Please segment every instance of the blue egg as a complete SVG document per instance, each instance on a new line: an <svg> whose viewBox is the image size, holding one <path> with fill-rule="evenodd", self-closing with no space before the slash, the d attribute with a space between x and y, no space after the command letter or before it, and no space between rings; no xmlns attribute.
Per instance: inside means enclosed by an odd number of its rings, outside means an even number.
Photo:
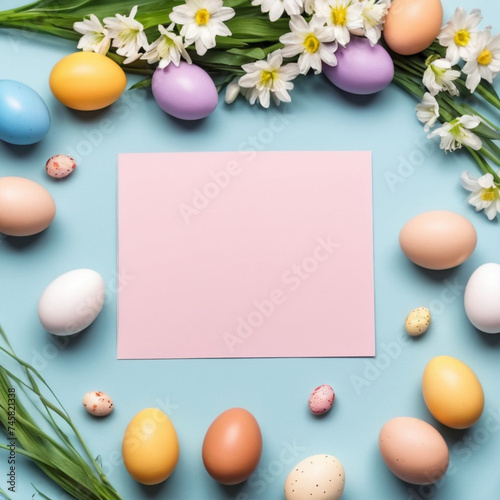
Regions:
<svg viewBox="0 0 500 500"><path fill-rule="evenodd" d="M0 80L0 140L17 145L24 145L33 144L44 138L50 127L50 115L47 107L44 101L37 92L28 86L20 82L12 80Z"/></svg>

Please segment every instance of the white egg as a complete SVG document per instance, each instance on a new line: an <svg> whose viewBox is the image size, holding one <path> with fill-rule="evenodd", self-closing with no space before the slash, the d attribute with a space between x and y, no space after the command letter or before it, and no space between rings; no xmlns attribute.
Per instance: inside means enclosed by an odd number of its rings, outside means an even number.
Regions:
<svg viewBox="0 0 500 500"><path fill-rule="evenodd" d="M340 461L334 456L323 454L311 456L298 463L290 472L285 482L285 496L286 500L302 500L307 498L309 500L339 500L343 494L345 482L345 476L344 469Z"/></svg>
<svg viewBox="0 0 500 500"><path fill-rule="evenodd" d="M474 271L469 279L465 289L464 298L464 303L466 314L473 325L478 329L486 333L500 333L500 264L494 263L487 263L479 267Z"/></svg>
<svg viewBox="0 0 500 500"><path fill-rule="evenodd" d="M90 269L77 269L61 275L49 284L40 297L38 308L39 318L44 328L50 333L63 336L77 333L88 327L96 318L100 312L104 303L105 293L105 286L104 281L100 274Z"/></svg>

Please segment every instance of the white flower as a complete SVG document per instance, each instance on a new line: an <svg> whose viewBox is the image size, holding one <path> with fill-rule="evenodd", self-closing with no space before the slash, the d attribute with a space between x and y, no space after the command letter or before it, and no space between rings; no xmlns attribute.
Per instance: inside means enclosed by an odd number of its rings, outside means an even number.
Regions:
<svg viewBox="0 0 500 500"><path fill-rule="evenodd" d="M361 16L362 18L364 35L369 40L371 45L374 46L380 38L383 24L388 11L388 8L390 0L383 0L379 1L375 0L362 0L362 7Z"/></svg>
<svg viewBox="0 0 500 500"><path fill-rule="evenodd" d="M481 120L476 116L464 115L449 122L445 122L443 126L429 133L427 137L430 138L437 136L441 137L440 148L446 152L461 148L463 144L475 150L480 150L482 147L482 142L480 138L469 130L478 126Z"/></svg>
<svg viewBox="0 0 500 500"><path fill-rule="evenodd" d="M466 63L463 68L463 72L467 74L466 85L471 92L474 92L481 79L484 79L492 84L493 79L500 70L500 35L490 36L490 31L487 29L477 35L475 39L471 50L466 59Z"/></svg>
<svg viewBox="0 0 500 500"><path fill-rule="evenodd" d="M316 0L305 0L304 3L304 10L307 14L311 15L312 14L316 11L315 6L315 4Z"/></svg>
<svg viewBox="0 0 500 500"><path fill-rule="evenodd" d="M142 24L134 19L137 12L138 7L137 5L132 8L129 16L125 16L118 14L114 17L110 17L104 18L105 27L108 29L110 37L113 39L113 47L117 48L116 53L127 58L122 63L127 64L136 60L141 56L140 49L147 46L147 40Z"/></svg>
<svg viewBox="0 0 500 500"><path fill-rule="evenodd" d="M350 41L350 30L355 30L363 27L363 19L361 15L363 7L361 1L343 0L317 0L316 5L316 13L325 18L328 25L333 27L336 39L338 43L344 46Z"/></svg>
<svg viewBox="0 0 500 500"><path fill-rule="evenodd" d="M194 43L198 55L204 55L208 50L216 46L216 36L231 36L231 32L224 23L236 15L234 9L228 7L224 7L222 0L186 0L185 4L175 6L170 16L172 22L182 25L180 35L185 37L185 47Z"/></svg>
<svg viewBox="0 0 500 500"><path fill-rule="evenodd" d="M482 20L481 10L477 9L473 9L468 16L464 8L458 7L455 11L451 19L442 29L438 36L439 44L447 48L446 53L446 57L453 65L459 62L460 58L464 59L468 54L470 50L471 42L477 34L474 30Z"/></svg>
<svg viewBox="0 0 500 500"><path fill-rule="evenodd" d="M247 89L251 89L248 98L249 102L253 104L258 100L263 107L269 108L271 95L278 106L281 101L290 102L291 98L288 92L295 86L291 82L299 73L299 69L298 64L294 63L283 65L283 57L281 51L278 50L271 53L267 56L267 60L262 60L244 65L241 68L247 73L241 77L238 82L240 86Z"/></svg>
<svg viewBox="0 0 500 500"><path fill-rule="evenodd" d="M425 132L428 132L434 125L439 116L439 105L434 96L427 92L423 96L421 103L416 106L417 116L419 121L425 124L424 129Z"/></svg>
<svg viewBox="0 0 500 500"><path fill-rule="evenodd" d="M448 91L451 95L458 96L459 92L455 85L452 82L460 76L460 71L451 69L452 65L447 59L438 59L427 63L427 68L424 73L423 78L423 83L429 91L431 95L435 96L439 92L443 90Z"/></svg>
<svg viewBox="0 0 500 500"><path fill-rule="evenodd" d="M269 13L270 22L274 22L280 18L285 11L289 16L302 14L304 7L304 0L253 0L251 4L254 6L261 6L261 11L264 13Z"/></svg>
<svg viewBox="0 0 500 500"><path fill-rule="evenodd" d="M324 19L316 15L314 15L309 23L301 16L292 16L289 24L291 32L281 36L280 40L284 45L282 52L283 57L292 57L299 54L298 63L301 74L306 74L310 68L314 69L315 74L321 73L322 69L322 61L331 66L337 65L337 60L334 54L337 47L336 41L333 47L330 42L334 41L335 36L332 28L324 25L325 23Z"/></svg>
<svg viewBox="0 0 500 500"><path fill-rule="evenodd" d="M109 49L111 41L108 31L94 14L90 14L90 19L84 19L83 22L75 22L73 26L74 30L83 35L78 42L77 48L86 51L91 51L105 55Z"/></svg>
<svg viewBox="0 0 500 500"><path fill-rule="evenodd" d="M225 100L226 104L231 104L237 98L240 93L246 98L248 99L251 91L249 88L245 88L240 86L238 82L240 77L237 77L231 81L226 87Z"/></svg>
<svg viewBox="0 0 500 500"><path fill-rule="evenodd" d="M493 175L488 173L478 178L472 176L467 172L462 172L461 177L461 183L463 187L472 193L467 197L467 201L476 208L476 211L484 210L485 214L489 220L493 220L500 211L500 192L499 187L495 184Z"/></svg>
<svg viewBox="0 0 500 500"><path fill-rule="evenodd" d="M189 63L191 63L191 59L184 47L181 36L179 36L172 32L174 25L172 24L167 28L161 25L157 26L161 36L148 47L146 53L141 56L141 59L145 59L151 64L159 61L158 68L165 68L171 61L175 66L179 66L181 56Z"/></svg>

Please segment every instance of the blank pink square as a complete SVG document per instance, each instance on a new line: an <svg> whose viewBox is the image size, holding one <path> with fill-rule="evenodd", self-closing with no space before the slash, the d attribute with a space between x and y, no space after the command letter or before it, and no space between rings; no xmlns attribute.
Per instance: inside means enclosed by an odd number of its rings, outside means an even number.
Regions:
<svg viewBox="0 0 500 500"><path fill-rule="evenodd" d="M288 357L375 356L371 156L369 152L245 152L126 154L119 156L118 220L119 274L125 277L118 293L118 359L164 358Z"/></svg>

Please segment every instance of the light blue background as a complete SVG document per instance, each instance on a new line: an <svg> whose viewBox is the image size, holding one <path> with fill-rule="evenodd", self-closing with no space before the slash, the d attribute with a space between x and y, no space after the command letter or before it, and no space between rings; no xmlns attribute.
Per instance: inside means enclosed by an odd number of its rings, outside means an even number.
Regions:
<svg viewBox="0 0 500 500"><path fill-rule="evenodd" d="M497 499L500 491L500 392L498 388L500 336L482 334L473 328L463 312L463 289L473 269L486 262L499 262L500 234L498 221L490 222L465 202L466 193L459 185L459 174L465 169L477 174L474 162L464 153L446 155L428 140L414 114L415 101L394 85L371 97L354 97L333 88L323 76L298 79L291 103L277 111L286 121L283 130L269 133L275 111L266 111L240 100L228 107L221 97L219 107L207 120L196 123L183 123L162 113L149 94L127 93L110 109L88 113L76 113L57 102L49 90L48 77L53 64L76 48L71 42L26 33L0 30L1 78L20 80L34 88L46 101L52 117L52 127L45 140L31 147L15 147L0 142L0 175L26 176L42 184L52 193L59 211L49 230L29 239L0 238L0 321L20 355L37 367L59 396L95 454L100 454L108 477L125 499L176 499L265 500L282 498L283 483L293 464L312 454L329 453L341 459L346 471L345 500L434 499L444 500ZM116 201L117 153L130 152L243 150L254 136L262 150L372 150L373 158L374 231L377 355L374 359L259 359L116 361ZM439 428L450 446L450 471L436 487L421 488L403 483L389 472L378 453L378 432L387 419L404 415L420 417ZM409 263L398 246L398 231L407 220L422 211L447 208L471 219L479 235L475 254L459 268L444 272L428 272ZM201 442L210 423L220 412L235 406L245 407L257 417L263 433L265 450L254 478L238 487L222 487L208 476L201 461ZM45 286L59 274L78 267L91 267L102 274L108 286L108 300L100 316L88 330L65 343L45 333L37 318L37 302ZM472 367L483 384L487 403L482 419L469 431L452 431L438 424L424 407L420 384L423 368L431 358L442 353L458 357ZM130 478L120 459L121 437L133 414L150 405L159 407L170 415L180 438L181 456L177 469L169 480L156 487L143 487ZM68 498L29 464L18 461L18 500L25 500L33 494L31 482L54 499ZM307 409L307 398L314 386L330 383L338 394L334 409L323 418L314 418ZM113 397L116 408L109 418L97 420L87 415L80 403L84 392L101 389ZM402 326L409 310L425 304L433 311L432 327L423 338L409 339ZM74 174L64 181L54 181L45 174L45 160L57 153L75 154L79 164ZM487 23L498 29L500 9L494 1L466 0L459 3L466 8L481 7ZM444 0L445 19L449 18L458 3ZM99 132L104 120L111 120L111 131ZM2 8L23 4L19 1L2 1ZM351 187L352 203L358 203L355 184ZM137 174L148 176L147 164ZM7 459L0 456L1 471ZM138 79L129 76L130 85Z"/></svg>

